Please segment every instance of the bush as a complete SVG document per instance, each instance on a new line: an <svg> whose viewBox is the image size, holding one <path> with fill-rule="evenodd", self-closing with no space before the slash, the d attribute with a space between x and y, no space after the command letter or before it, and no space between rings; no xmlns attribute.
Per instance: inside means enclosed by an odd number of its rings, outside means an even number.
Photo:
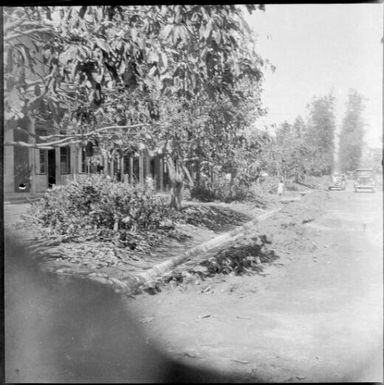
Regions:
<svg viewBox="0 0 384 385"><path fill-rule="evenodd" d="M196 186L195 186L191 189L190 194L192 199L196 199L203 202L210 202L215 201L216 197L213 191L209 188L202 185L198 185Z"/></svg>
<svg viewBox="0 0 384 385"><path fill-rule="evenodd" d="M31 212L34 223L45 229L50 233L60 237L64 240L100 234L110 234L118 231L122 232L139 230L152 231L161 228L163 224L163 220L170 216L171 210L162 198L154 196L151 190L146 189L142 186L133 186L126 184L112 181L102 176L90 176L79 181L60 186L46 192L43 197L32 205Z"/></svg>
<svg viewBox="0 0 384 385"><path fill-rule="evenodd" d="M253 197L252 190L247 186L241 183L236 180L231 184L230 182L223 178L218 178L213 185L213 191L218 200L228 203L235 201L240 201L251 200Z"/></svg>
<svg viewBox="0 0 384 385"><path fill-rule="evenodd" d="M285 189L288 191L298 191L299 189L298 185L295 183L291 181L287 181L285 184Z"/></svg>
<svg viewBox="0 0 384 385"><path fill-rule="evenodd" d="M211 202L216 200L223 202L228 203L236 201L240 202L243 201L252 201L256 199L260 199L261 191L256 191L253 185L249 186L245 184L240 182L236 178L232 184L224 178L217 178L214 183L210 186L195 186L191 191L191 197L200 201L205 202Z"/></svg>
<svg viewBox="0 0 384 385"><path fill-rule="evenodd" d="M256 183L254 186L254 191L255 193L260 195L271 194L276 194L277 192L277 188L279 180L279 178L277 177L272 176L268 176L260 183Z"/></svg>

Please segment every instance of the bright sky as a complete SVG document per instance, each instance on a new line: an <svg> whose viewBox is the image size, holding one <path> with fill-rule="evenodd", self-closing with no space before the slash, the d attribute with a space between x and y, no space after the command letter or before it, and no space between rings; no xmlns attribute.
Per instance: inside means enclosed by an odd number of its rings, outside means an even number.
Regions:
<svg viewBox="0 0 384 385"><path fill-rule="evenodd" d="M270 124L279 123L285 120L292 123L298 114L307 117L307 105L315 95L323 96L332 90L336 99L336 123L339 130L344 113L349 89L354 88L367 98L364 117L367 124L365 140L370 146L381 146L382 130L383 45L381 41L383 34L383 4L374 4L335 4L265 5L265 12L257 11L245 18L258 37L257 41L258 51L263 58L268 58L276 67L274 74L269 71L265 74L263 101L269 112L261 123Z"/></svg>

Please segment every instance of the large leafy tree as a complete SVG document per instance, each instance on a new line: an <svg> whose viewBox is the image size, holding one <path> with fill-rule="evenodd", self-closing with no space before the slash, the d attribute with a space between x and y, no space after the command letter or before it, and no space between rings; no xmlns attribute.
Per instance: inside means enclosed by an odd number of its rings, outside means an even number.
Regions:
<svg viewBox="0 0 384 385"><path fill-rule="evenodd" d="M245 118L233 111L246 102L248 95L237 85L243 81L256 88L261 79L263 62L255 52L250 32L242 16L242 7L234 5L209 6L172 5L168 6L129 6L35 7L11 8L5 9L5 42L6 78L5 95L6 119L16 119L23 116L37 116L51 119L57 129L57 134L38 138L42 143L33 146L44 148L85 141L94 137L114 151L137 150L144 146L153 150L163 150L167 153L173 193L179 198L173 200L173 205L179 206L182 182L186 172L186 160L201 153L213 157L220 153L239 128L236 124ZM248 10L252 11L257 7L247 5ZM67 132L60 133L64 125ZM10 143L22 145L27 143Z"/></svg>
<svg viewBox="0 0 384 385"><path fill-rule="evenodd" d="M350 90L348 98L346 112L343 121L340 135L339 154L339 163L340 167L343 172L354 170L359 167L362 156L364 131L364 123L362 114L364 110L363 96L359 94L356 90Z"/></svg>
<svg viewBox="0 0 384 385"><path fill-rule="evenodd" d="M310 153L308 160L308 168L310 173L323 175L330 174L334 167L334 151L335 147L334 142L335 129L334 98L331 94L320 97L314 97L309 106L310 117L307 127L305 139L305 144Z"/></svg>

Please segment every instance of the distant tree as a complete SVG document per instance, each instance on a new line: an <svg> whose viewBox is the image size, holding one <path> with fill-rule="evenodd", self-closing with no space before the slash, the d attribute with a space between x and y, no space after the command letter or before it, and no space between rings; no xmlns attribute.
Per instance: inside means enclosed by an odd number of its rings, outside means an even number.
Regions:
<svg viewBox="0 0 384 385"><path fill-rule="evenodd" d="M382 169L383 149L380 147L376 147L366 146L363 150L363 152L360 165L363 167L372 168L376 174L380 174L382 173Z"/></svg>
<svg viewBox="0 0 384 385"><path fill-rule="evenodd" d="M310 116L305 136L305 145L309 152L307 168L312 175L323 175L330 174L334 167L334 146L335 124L334 103L335 99L332 94L320 97L315 97L309 105Z"/></svg>
<svg viewBox="0 0 384 385"><path fill-rule="evenodd" d="M281 146L284 145L289 137L291 136L292 130L292 126L286 121L284 121L278 128L276 132L276 140L277 144Z"/></svg>
<svg viewBox="0 0 384 385"><path fill-rule="evenodd" d="M346 112L343 121L340 135L339 156L339 164L342 172L351 171L359 167L362 156L364 131L364 123L362 115L363 111L364 111L363 96L359 94L356 90L350 90L348 98Z"/></svg>
<svg viewBox="0 0 384 385"><path fill-rule="evenodd" d="M292 127L294 134L295 132L296 137L301 138L303 139L306 131L306 125L304 119L300 116L302 115L298 115L295 120Z"/></svg>
<svg viewBox="0 0 384 385"><path fill-rule="evenodd" d="M288 122L284 122L278 129L276 133L276 153L275 158L279 159L280 167L280 172L278 173L288 179L293 179L296 183L305 180L306 168L306 161L309 153L304 144L305 124L302 118L299 115L292 126Z"/></svg>
<svg viewBox="0 0 384 385"><path fill-rule="evenodd" d="M280 149L276 142L276 137L270 133L265 133L268 140L266 144L263 148L260 154L260 166L261 170L266 171L270 175L277 176L281 175L281 162Z"/></svg>

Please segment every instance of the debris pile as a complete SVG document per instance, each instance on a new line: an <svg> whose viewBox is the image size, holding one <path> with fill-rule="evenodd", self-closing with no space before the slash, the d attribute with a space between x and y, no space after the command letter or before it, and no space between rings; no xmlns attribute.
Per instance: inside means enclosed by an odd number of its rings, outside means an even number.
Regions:
<svg viewBox="0 0 384 385"><path fill-rule="evenodd" d="M202 281L210 277L221 274L221 275L232 274L238 275L259 273L263 271L262 263L263 264L272 262L278 258L274 251L266 248L266 245L271 243L266 236L262 235L240 240L237 245L218 251L213 255L207 258L203 256L198 261L191 261L179 266L175 269L162 277L151 283L146 287L142 289L151 294L161 291L161 287L170 284L174 286Z"/></svg>

